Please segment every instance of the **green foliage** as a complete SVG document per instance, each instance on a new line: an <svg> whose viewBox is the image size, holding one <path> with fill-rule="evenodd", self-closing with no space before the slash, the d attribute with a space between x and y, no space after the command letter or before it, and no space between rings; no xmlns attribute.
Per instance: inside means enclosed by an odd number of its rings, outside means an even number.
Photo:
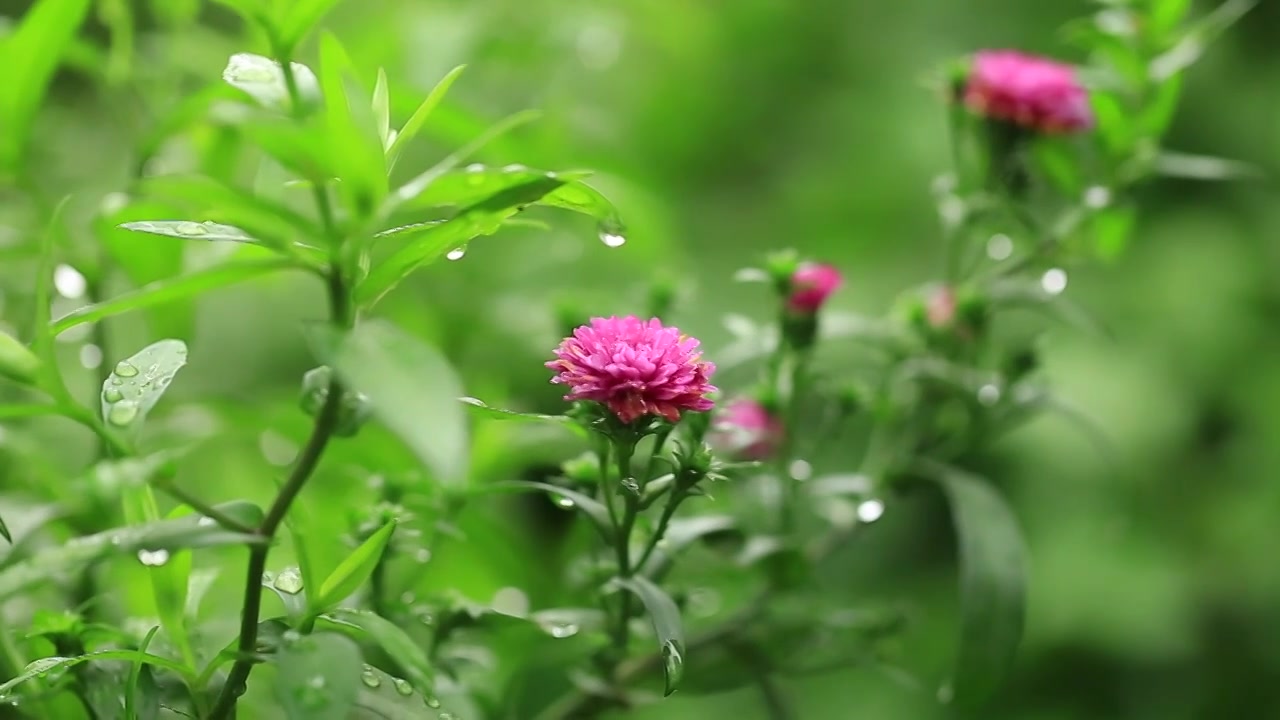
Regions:
<svg viewBox="0 0 1280 720"><path fill-rule="evenodd" d="M1142 408L1131 424L1154 436L1164 425L1194 427L1206 472L1238 472L1272 424L1261 414L1238 426L1179 415L1166 387L1120 393L1158 374L1123 326L1128 302L1098 302L1085 263L1101 258L1124 280L1161 181L1256 179L1267 162L1249 147L1249 164L1184 151L1183 95L1204 92L1184 76L1255 1L1229 0L1201 17L1187 0L1105 1L1067 34L1089 57L1076 76L1087 89L1092 128L1039 124L970 98L970 58L947 59L940 74L953 166L933 183L944 257L922 247L920 172L944 161L944 144L901 111L902 58L876 64L880 102L845 110L848 70L845 8L733 7L711 18L693 6L664 10L563 8L535 0L510 23L488 23L477 8L291 0L100 2L90 30L85 0L38 0L0 36L0 61L21 71L0 92L0 510L0 695L20 717L455 720L721 716L766 717L1119 716L1085 687L1053 708L1033 699L1054 647L1184 662L1191 640L1143 631L1192 611L1174 602L1182 576L1130 579L1126 566L1188 549L1159 538L1067 571L1057 532L1094 538L1153 532L1110 502L1078 511L1087 482L1064 490L1039 477L1087 462L1062 438L1034 445L1043 418L1066 419L1112 457L1118 423L1077 411L1076 399ZM1223 310L1226 297L1270 298L1199 268L1144 296L1193 297L1169 326L1249 325ZM590 318L648 314L663 324L593 346ZM502 69L527 81L548 112L516 111L529 96L489 96ZM1120 704L1170 718L1210 713L1179 695ZM484 75L460 89L456 47L473 54ZM1112 585L1147 594L1130 604L1091 600ZM556 28L547 47L530 42L524 22ZM933 278L888 302L896 277ZM1087 626L1067 621L1092 601L1103 608ZM1102 338L1098 367L1070 370ZM1028 545L1048 560L1030 585ZM885 301L884 318L844 311ZM565 62L540 58L566 38ZM903 45L913 64L938 54ZM1219 387L1221 406L1249 403ZM183 389L159 404L180 369ZM1177 366L1179 386L1203 368ZM573 335L550 362L555 335ZM884 23L909 11L885 5ZM1149 488L1131 504L1152 509Z"/></svg>

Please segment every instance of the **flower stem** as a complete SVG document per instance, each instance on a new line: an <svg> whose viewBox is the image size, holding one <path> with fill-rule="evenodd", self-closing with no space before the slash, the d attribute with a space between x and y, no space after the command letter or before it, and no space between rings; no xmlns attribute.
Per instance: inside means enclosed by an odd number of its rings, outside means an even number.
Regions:
<svg viewBox="0 0 1280 720"><path fill-rule="evenodd" d="M621 521L618 525L615 540L619 577L628 578L632 575L633 570L630 559L630 539L638 513L639 499L635 492L627 491L623 496L625 504ZM632 596L629 591L620 591L620 608L614 635L614 645L620 656L625 655L629 640L628 624L632 611ZM620 483L632 481L631 461L635 450L635 442L630 440L616 440L613 442ZM606 494L611 493L611 488L605 487Z"/></svg>

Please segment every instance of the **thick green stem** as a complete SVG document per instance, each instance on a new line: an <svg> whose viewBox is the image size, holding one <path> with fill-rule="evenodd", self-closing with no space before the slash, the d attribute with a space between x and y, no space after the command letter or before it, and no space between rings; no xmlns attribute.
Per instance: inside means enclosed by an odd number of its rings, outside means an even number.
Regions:
<svg viewBox="0 0 1280 720"><path fill-rule="evenodd" d="M636 493L629 490L623 495L625 503L622 519L618 525L615 543L619 577L629 578L633 571L630 559L630 540L639 509L639 498ZM632 594L622 589L620 593L620 609L614 636L614 645L620 656L625 655L629 639L628 625L632 612ZM635 449L634 441L619 441L614 443L614 447L620 483L634 482L631 469L631 462ZM604 491L609 494L610 490L607 486Z"/></svg>

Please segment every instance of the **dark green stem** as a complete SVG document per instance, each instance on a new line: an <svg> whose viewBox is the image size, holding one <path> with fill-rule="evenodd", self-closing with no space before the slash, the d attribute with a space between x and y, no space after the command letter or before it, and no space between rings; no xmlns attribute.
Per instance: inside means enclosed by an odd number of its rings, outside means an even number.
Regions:
<svg viewBox="0 0 1280 720"><path fill-rule="evenodd" d="M639 498L636 493L629 490L623 494L625 504L622 518L618 526L615 541L619 577L628 578L632 575L633 569L630 559L630 539L639 510ZM628 625L632 610L632 593L620 590L620 609L614 636L614 644L620 656L625 655L629 639ZM635 449L635 442L628 440L614 442L614 448L620 483L634 482L631 469L631 462ZM606 494L610 494L610 487L605 487Z"/></svg>

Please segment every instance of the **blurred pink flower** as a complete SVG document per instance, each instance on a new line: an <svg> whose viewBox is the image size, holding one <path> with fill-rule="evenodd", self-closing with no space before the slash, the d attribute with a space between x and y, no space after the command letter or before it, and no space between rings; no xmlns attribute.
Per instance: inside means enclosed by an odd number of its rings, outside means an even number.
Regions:
<svg viewBox="0 0 1280 720"><path fill-rule="evenodd" d="M747 398L739 398L726 405L713 426L713 431L708 440L715 447L724 452L751 460L763 460L773 455L782 440L785 431L782 422L757 401Z"/></svg>
<svg viewBox="0 0 1280 720"><path fill-rule="evenodd" d="M833 292L839 288L842 283L842 277L839 271L831 265L822 264L804 263L791 276L791 292L787 302L788 308L796 313L809 314L817 312Z"/></svg>
<svg viewBox="0 0 1280 720"><path fill-rule="evenodd" d="M1081 85L1072 66L1012 50L985 50L975 54L963 94L963 103L974 112L1045 133L1070 133L1091 129L1094 121L1087 90Z"/></svg>
<svg viewBox="0 0 1280 720"><path fill-rule="evenodd" d="M704 411L712 409L714 403L705 396L717 389L708 382L716 367L712 363L700 361L699 341L683 335L675 327L664 327L657 318L643 321L634 316L591 319L590 324L579 327L555 349L556 359L545 364L559 373L551 382L568 385L570 391L565 400L589 400L603 403L625 424L647 415L658 415L672 422L679 421L681 410Z"/></svg>
<svg viewBox="0 0 1280 720"><path fill-rule="evenodd" d="M955 317L957 309L957 299L954 290L948 286L939 286L931 292L926 303L926 317L929 324L932 328L940 330L950 326Z"/></svg>

